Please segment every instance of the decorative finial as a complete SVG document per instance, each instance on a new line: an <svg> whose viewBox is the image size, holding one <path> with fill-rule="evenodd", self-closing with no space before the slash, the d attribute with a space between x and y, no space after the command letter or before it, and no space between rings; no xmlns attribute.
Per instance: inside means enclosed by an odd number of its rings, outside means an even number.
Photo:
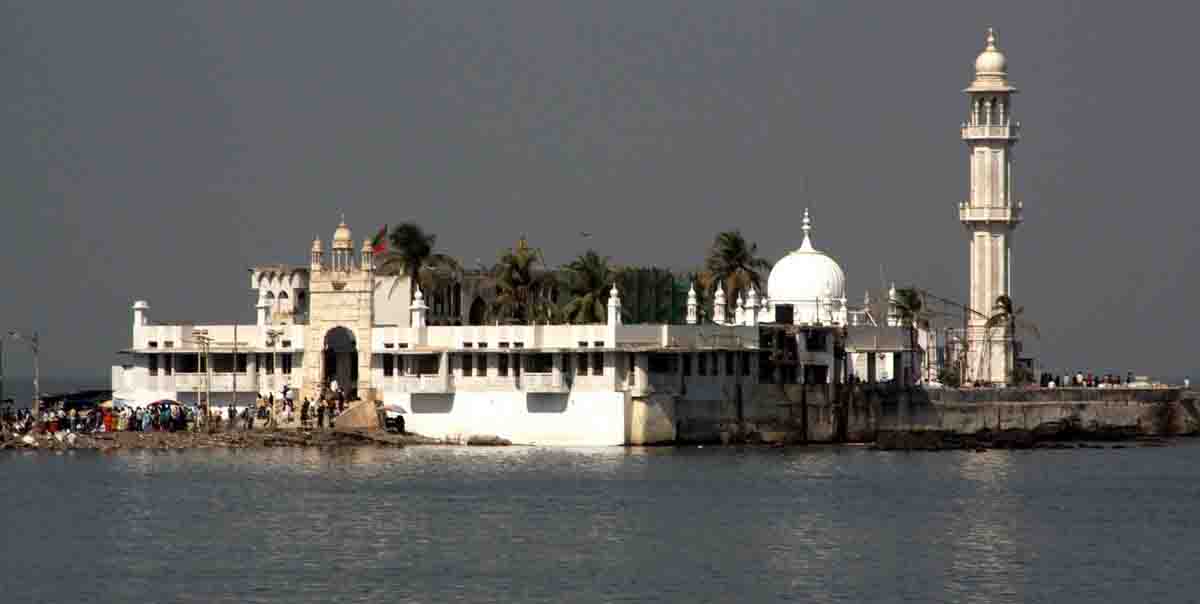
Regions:
<svg viewBox="0 0 1200 604"><path fill-rule="evenodd" d="M810 217L808 208L805 208L802 223L803 239L801 247L802 250L812 250L813 248L810 237L810 233L812 229L812 222Z"/></svg>
<svg viewBox="0 0 1200 604"><path fill-rule="evenodd" d="M996 33L992 27L989 27L987 31L987 37L986 41L987 45L987 49L992 50L996 50L997 38Z"/></svg>
<svg viewBox="0 0 1200 604"><path fill-rule="evenodd" d="M419 284L417 285L416 286L416 290L414 296L415 300L419 301L423 300L423 294L420 288Z"/></svg>
<svg viewBox="0 0 1200 604"><path fill-rule="evenodd" d="M614 282L610 290L610 296L615 297L619 295L619 292L616 283Z"/></svg>
<svg viewBox="0 0 1200 604"><path fill-rule="evenodd" d="M696 292L694 288L694 280L689 286L688 296L689 300L695 300L697 296Z"/></svg>

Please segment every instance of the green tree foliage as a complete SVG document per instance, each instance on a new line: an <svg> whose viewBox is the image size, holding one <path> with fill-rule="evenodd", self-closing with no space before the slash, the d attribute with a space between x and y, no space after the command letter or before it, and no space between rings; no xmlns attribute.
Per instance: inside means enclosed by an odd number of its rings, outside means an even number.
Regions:
<svg viewBox="0 0 1200 604"><path fill-rule="evenodd" d="M568 322L577 324L596 323L604 323L607 319L607 302L611 288L620 275L620 270L610 266L610 258L601 256L593 250L588 250L563 268L560 273L560 280L565 286L567 300L562 307L563 318Z"/></svg>
<svg viewBox="0 0 1200 604"><path fill-rule="evenodd" d="M544 270L544 260L540 249L530 247L526 239L522 236L515 247L502 253L494 269L494 276L496 283L496 297L489 310L489 320L526 325L534 321L557 322L559 318L557 310L546 294L555 286L555 275Z"/></svg>
<svg viewBox="0 0 1200 604"><path fill-rule="evenodd" d="M450 256L435 252L436 235L425 232L417 223L405 222L394 227L388 236L388 248L383 252L376 273L382 275L409 275L426 291L430 291L454 279L462 271L459 263Z"/></svg>
<svg viewBox="0 0 1200 604"><path fill-rule="evenodd" d="M770 271L771 263L757 255L757 245L747 241L738 230L719 232L708 252L705 264L705 269L701 276L701 284L706 294L712 294L719 284L723 287L728 300L736 302L739 294L753 286L757 291L762 292L765 275Z"/></svg>

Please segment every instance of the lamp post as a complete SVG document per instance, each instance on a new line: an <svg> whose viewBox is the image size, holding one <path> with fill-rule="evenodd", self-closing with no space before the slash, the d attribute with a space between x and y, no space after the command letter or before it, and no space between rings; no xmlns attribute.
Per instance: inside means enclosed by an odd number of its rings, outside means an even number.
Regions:
<svg viewBox="0 0 1200 604"><path fill-rule="evenodd" d="M280 338L285 332L279 329L269 329L266 331L267 343L272 349L272 374L281 369L278 366L278 350L277 345ZM276 381L272 378L271 392L279 385Z"/></svg>
<svg viewBox="0 0 1200 604"><path fill-rule="evenodd" d="M8 339L24 341L29 345L34 357L34 367L33 394L31 407L36 414L40 409L40 341L36 329L27 340L18 330L11 330L0 339L0 401L3 401L4 372L3 363L3 339Z"/></svg>
<svg viewBox="0 0 1200 604"><path fill-rule="evenodd" d="M210 352L210 346L212 339L208 334L208 329L194 329L192 335L196 343L200 345L204 361L205 371L205 399L202 415L207 416L211 406L211 376L212 370Z"/></svg>

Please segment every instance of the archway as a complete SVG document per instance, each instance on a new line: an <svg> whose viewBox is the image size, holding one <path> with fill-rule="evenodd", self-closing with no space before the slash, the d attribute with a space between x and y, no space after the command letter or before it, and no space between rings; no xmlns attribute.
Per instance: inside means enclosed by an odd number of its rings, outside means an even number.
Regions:
<svg viewBox="0 0 1200 604"><path fill-rule="evenodd" d="M357 397L358 370L358 359L356 341L353 332L344 327L335 327L327 332L324 339L323 358L323 371L322 380L323 386L332 386L334 379L349 400Z"/></svg>
<svg viewBox="0 0 1200 604"><path fill-rule="evenodd" d="M472 303L469 313L469 325L480 325L484 324L486 316L486 305L481 297L476 297Z"/></svg>

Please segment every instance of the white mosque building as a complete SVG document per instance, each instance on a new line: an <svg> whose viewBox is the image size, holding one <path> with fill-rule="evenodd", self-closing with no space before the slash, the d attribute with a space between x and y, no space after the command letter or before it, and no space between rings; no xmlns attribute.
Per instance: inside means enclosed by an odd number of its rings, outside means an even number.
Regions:
<svg viewBox="0 0 1200 604"><path fill-rule="evenodd" d="M261 266L250 269L250 287L258 295L254 324L201 325L155 322L148 301L133 303L132 342L112 372L113 397L136 406L166 398L217 407L246 404L258 396L291 387L313 400L334 380L354 397L379 401L405 415L408 428L431 437L457 439L480 433L499 434L515 442L547 444L620 444L644 441L637 433L665 397L691 401L725 401L732 389L760 384L925 381L937 372L929 361L937 339L923 331L915 338L900 322L893 288L886 304L851 307L846 299L847 277L840 264L813 244L813 220L806 209L800 221L800 246L774 264L761 299L753 289L731 302L717 289L708 321L702 322L697 295L689 294L686 324L624 324L616 285L609 294L606 323L582 325L454 325L440 319L464 316L460 288L441 293L434 309L408 276L378 274L369 242L356 247L345 221L335 229L327 254L320 238L312 241L307 266ZM1015 139L1003 59L989 34L988 46L977 62L977 77L971 87L972 117L962 134L972 148L972 197L959 210L972 235L972 304L979 306L1008 290L1010 234L1020 211L1010 203L1009 150ZM970 334L992 357L991 373L973 375L993 380L1011 365L1012 343L972 322Z"/></svg>

